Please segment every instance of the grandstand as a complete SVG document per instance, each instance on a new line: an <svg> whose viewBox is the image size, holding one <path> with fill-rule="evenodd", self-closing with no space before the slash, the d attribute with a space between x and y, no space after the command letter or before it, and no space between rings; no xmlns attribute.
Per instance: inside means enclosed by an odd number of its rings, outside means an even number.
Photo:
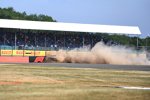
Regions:
<svg viewBox="0 0 150 100"><path fill-rule="evenodd" d="M48 22L32 21L16 20L12 20L0 19L0 28L1 33L0 42L1 45L16 46L20 46L15 49L21 49L21 45L23 47L31 47L28 49L31 49L37 47L49 47L53 48L55 47L60 48L65 47L70 48L83 46L83 44L88 45L93 45L97 42L101 40L103 37L99 35L91 33L105 33L114 34L112 33L119 34L141 34L138 27L124 26L119 26L101 25L81 24L68 23ZM105 43L107 40L103 39ZM59 32L62 31L64 32Z"/></svg>
<svg viewBox="0 0 150 100"><path fill-rule="evenodd" d="M103 25L83 24L70 23L50 22L32 21L20 20L0 19L0 46L1 50L0 55L3 56L46 56L46 51L49 51L62 49L69 50L75 48L80 48L84 46L91 47L93 47L97 42L102 41L107 44L118 44L114 41L108 40L108 39L104 37L99 33L116 34L124 34L128 35L131 34L136 35L140 35L141 33L138 27L134 26L123 26Z"/></svg>

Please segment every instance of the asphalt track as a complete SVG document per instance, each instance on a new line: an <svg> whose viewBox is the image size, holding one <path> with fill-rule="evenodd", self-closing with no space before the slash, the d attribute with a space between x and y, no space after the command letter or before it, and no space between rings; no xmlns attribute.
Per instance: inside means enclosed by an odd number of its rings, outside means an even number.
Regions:
<svg viewBox="0 0 150 100"><path fill-rule="evenodd" d="M40 66L44 66L42 67L47 66L52 67L53 66L58 67L62 67L77 68L89 68L104 69L109 69L120 70L124 70L139 71L150 71L150 65L117 65L103 64L84 64L70 63L28 63L30 64L25 64L25 65Z"/></svg>

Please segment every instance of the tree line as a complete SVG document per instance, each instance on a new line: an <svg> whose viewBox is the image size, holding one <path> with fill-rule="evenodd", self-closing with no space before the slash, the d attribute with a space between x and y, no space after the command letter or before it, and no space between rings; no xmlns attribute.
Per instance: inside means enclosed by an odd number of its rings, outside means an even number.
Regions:
<svg viewBox="0 0 150 100"><path fill-rule="evenodd" d="M23 13L15 11L12 7L7 7L9 8L0 8L0 18L3 19L11 19L26 20L40 21L44 21L55 22L57 21L55 20L50 16L45 15L41 14L37 15L38 14L31 14L29 15L25 12L21 12Z"/></svg>
<svg viewBox="0 0 150 100"><path fill-rule="evenodd" d="M12 7L7 7L9 8L0 8L0 19L12 19L25 20L40 21L56 22L56 20L54 20L51 16L40 14L39 15L35 14L28 14L24 11L25 12L19 12L15 11ZM146 46L150 46L150 37L142 38L135 36L122 35L114 34L98 34L103 38L106 40L110 40L117 43L121 45L133 46L139 46L141 47L144 46L142 47ZM137 44L138 41L138 45Z"/></svg>

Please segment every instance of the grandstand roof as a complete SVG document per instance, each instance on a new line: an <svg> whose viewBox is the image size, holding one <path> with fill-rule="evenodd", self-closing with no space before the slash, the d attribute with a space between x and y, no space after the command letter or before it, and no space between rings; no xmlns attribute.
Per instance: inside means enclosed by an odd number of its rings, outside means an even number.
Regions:
<svg viewBox="0 0 150 100"><path fill-rule="evenodd" d="M90 24L68 23L56 22L49 22L35 21L19 20L2 19L0 19L0 27L3 28L11 28L26 29L43 30L50 30L61 31L65 31L82 32L92 32L103 33L107 33L124 34L141 34L141 33L138 27L136 26L123 26L107 25Z"/></svg>

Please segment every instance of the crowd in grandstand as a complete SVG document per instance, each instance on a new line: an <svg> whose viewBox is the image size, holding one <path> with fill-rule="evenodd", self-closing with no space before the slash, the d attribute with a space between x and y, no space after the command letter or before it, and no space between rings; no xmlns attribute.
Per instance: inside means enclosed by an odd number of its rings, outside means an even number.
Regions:
<svg viewBox="0 0 150 100"><path fill-rule="evenodd" d="M104 37L103 38L100 34L88 33L81 33L65 32L51 31L47 32L33 31L24 31L26 32L19 30L16 32L10 31L3 31L3 29L1 29L0 41L0 46L3 47L8 47L8 46L12 47L16 47L16 49L56 49L54 50L62 49L66 49L79 48L85 46L92 47L98 42L103 40L105 43L110 43L110 41L108 42L108 39Z"/></svg>

